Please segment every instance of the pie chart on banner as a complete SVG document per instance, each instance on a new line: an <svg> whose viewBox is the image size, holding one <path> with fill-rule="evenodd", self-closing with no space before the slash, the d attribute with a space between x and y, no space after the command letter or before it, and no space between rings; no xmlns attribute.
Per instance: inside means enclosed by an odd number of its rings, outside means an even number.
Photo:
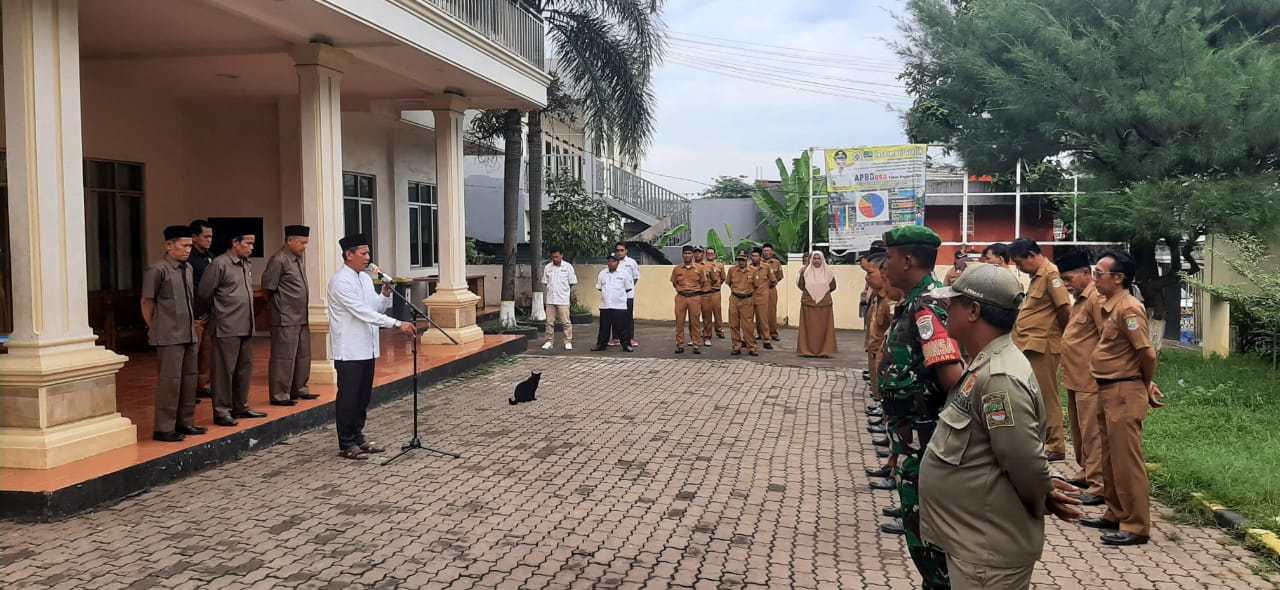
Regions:
<svg viewBox="0 0 1280 590"><path fill-rule="evenodd" d="M885 216L887 212L887 204L885 198L881 195L877 193L867 193L860 196L858 202L858 213L861 220L868 221L879 220Z"/></svg>

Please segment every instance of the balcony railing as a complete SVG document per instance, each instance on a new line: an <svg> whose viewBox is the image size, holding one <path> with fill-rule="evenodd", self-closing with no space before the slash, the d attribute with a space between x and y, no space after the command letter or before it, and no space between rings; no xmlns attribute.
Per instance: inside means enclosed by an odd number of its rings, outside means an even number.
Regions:
<svg viewBox="0 0 1280 590"><path fill-rule="evenodd" d="M540 15L528 0L425 0L463 22L484 36L521 56L527 62L540 69L544 68L544 26Z"/></svg>

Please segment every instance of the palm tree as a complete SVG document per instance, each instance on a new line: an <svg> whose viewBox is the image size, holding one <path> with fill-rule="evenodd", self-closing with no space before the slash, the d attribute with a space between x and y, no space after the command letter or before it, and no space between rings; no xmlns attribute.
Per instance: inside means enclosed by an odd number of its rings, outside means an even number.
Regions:
<svg viewBox="0 0 1280 590"><path fill-rule="evenodd" d="M650 73L659 62L665 45L665 31L659 16L661 0L543 0L541 9L556 59L556 73L585 119L585 126L594 132L594 148L613 144L624 159L637 163L652 137L655 101ZM543 319L541 283L543 177L542 156L542 118L545 111L530 111L528 140L530 163L528 180L530 245L532 254L533 318Z"/></svg>
<svg viewBox="0 0 1280 590"><path fill-rule="evenodd" d="M560 111L580 113L593 133L594 147L615 146L619 154L628 161L638 161L652 138L655 101L650 74L661 58L666 35L659 17L661 0L542 0L538 4L556 60L555 74L558 82L549 91L549 107L529 113L528 156L529 225L534 296L533 317L542 319L541 270L542 243L541 220L543 198L542 115ZM471 136L485 139L503 135L506 154L520 153L520 119L497 110L474 120ZM511 263L503 265L503 325L514 324L516 218L513 211L504 216L504 251L510 253ZM504 188L504 205L513 209L518 206L518 180L511 177L511 166L506 166ZM570 102L557 99L560 83Z"/></svg>

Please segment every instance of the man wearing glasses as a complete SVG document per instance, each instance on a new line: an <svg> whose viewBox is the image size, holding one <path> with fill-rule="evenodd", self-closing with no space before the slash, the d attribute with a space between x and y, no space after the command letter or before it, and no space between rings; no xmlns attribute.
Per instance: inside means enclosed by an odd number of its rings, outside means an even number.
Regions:
<svg viewBox="0 0 1280 590"><path fill-rule="evenodd" d="M1123 546L1145 544L1149 539L1151 525L1148 477L1142 443L1143 424L1149 408L1161 408L1163 395L1153 381L1157 365L1157 354L1151 343L1145 308L1130 292L1136 268L1135 260L1124 252L1109 251L1103 253L1093 273L1096 289L1103 297L1099 342L1092 355L1090 372L1096 381L1101 408L1099 426L1102 443L1102 473L1107 511L1101 518L1081 520L1083 526L1105 530L1100 540L1107 545Z"/></svg>
<svg viewBox="0 0 1280 590"><path fill-rule="evenodd" d="M640 279L639 265L634 259L628 256L627 246L619 241L615 246L615 254L620 258L619 271L629 276L632 281L632 290L628 293L626 317L622 321L627 325L627 334L631 335L630 340L630 346L634 347L639 345L634 336L635 332L634 323L634 314L635 294L637 289L636 285ZM609 345L619 345L622 334L614 333Z"/></svg>

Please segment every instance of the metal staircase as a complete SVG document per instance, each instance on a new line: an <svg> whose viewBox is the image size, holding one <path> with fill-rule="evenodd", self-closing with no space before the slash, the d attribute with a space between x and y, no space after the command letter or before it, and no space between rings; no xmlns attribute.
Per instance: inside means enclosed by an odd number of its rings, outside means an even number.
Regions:
<svg viewBox="0 0 1280 590"><path fill-rule="evenodd" d="M583 181L588 192L600 198L621 214L635 222L628 225L632 234L627 240L652 243L673 228L686 224L686 229L670 241L669 245L680 245L689 242L690 234L687 228L691 213L691 205L688 199L659 185L621 168L593 157L573 154L547 155L547 176L567 173Z"/></svg>

